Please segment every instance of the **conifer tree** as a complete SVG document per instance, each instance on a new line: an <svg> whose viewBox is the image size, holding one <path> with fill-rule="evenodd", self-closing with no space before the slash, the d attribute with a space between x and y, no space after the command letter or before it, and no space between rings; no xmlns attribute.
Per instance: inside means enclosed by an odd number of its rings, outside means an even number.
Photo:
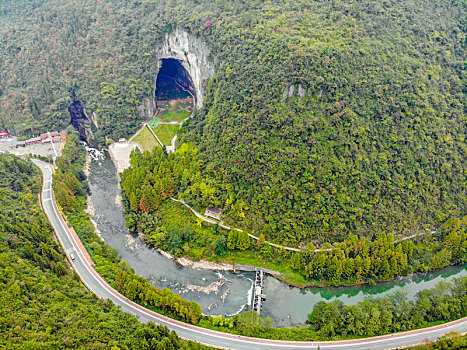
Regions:
<svg viewBox="0 0 467 350"><path fill-rule="evenodd" d="M257 246L261 248L262 247L264 246L265 242L265 237L263 233L262 232L259 236L259 237L257 241Z"/></svg>
<svg viewBox="0 0 467 350"><path fill-rule="evenodd" d="M137 212L139 208L140 204L135 193L131 193L129 197L130 205L130 207L132 211Z"/></svg>
<svg viewBox="0 0 467 350"><path fill-rule="evenodd" d="M227 240L227 248L230 250L235 250L237 246L238 235L238 231L234 230L230 230Z"/></svg>
<svg viewBox="0 0 467 350"><path fill-rule="evenodd" d="M250 238L246 232L244 230L243 232L239 232L237 238L237 242L236 246L238 249L243 251L244 250L248 249L250 246Z"/></svg>
<svg viewBox="0 0 467 350"><path fill-rule="evenodd" d="M142 212L149 213L150 209L148 200L146 196L146 194L143 194L140 201L140 209Z"/></svg>

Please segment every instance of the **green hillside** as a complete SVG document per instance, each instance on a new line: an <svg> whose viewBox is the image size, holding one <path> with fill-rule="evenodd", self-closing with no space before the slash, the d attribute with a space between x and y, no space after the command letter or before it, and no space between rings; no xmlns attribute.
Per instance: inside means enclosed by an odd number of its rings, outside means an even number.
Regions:
<svg viewBox="0 0 467 350"><path fill-rule="evenodd" d="M100 129L96 132L101 143L106 135L114 139L135 132L141 120L137 109L143 98L151 95L157 70L155 54L162 35L179 26L205 40L217 62L215 78L207 83L205 105L182 129L178 140L194 142L199 150L200 173L194 183L185 183L183 189L185 199L199 209L208 205L223 207L225 220L249 228L271 240L292 245L310 241L341 240L351 233L372 237L378 232L394 232L439 224L452 216L461 217L466 214L466 121L465 112L466 0L391 1L226 1L95 1L21 0L0 3L0 15L9 17L6 30L0 32L0 125L21 133L37 133L47 127L62 128L69 123L67 108L73 96L82 101L87 111L98 114ZM284 92L294 86L294 95L284 99Z"/></svg>
<svg viewBox="0 0 467 350"><path fill-rule="evenodd" d="M134 317L124 313L110 302L102 301L86 289L68 266L64 253L54 239L52 230L44 214L39 207L38 196L40 177L38 169L30 163L13 156L0 155L0 238L0 302L2 311L0 317L0 348L11 349L106 349L200 349L205 347L192 342L181 341L175 333L170 333L166 328L152 324L141 324Z"/></svg>

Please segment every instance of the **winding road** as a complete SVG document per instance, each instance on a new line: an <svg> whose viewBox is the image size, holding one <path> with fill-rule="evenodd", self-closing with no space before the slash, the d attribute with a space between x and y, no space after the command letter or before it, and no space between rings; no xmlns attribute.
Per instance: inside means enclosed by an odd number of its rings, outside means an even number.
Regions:
<svg viewBox="0 0 467 350"><path fill-rule="evenodd" d="M60 214L56 204L52 186L52 170L49 164L38 160L33 160L34 164L40 168L43 174L43 183L41 200L44 211L55 230L58 238L63 248L66 252L73 267L87 287L100 298L110 300L124 311L133 314L142 322L152 321L157 324L161 324L176 332L180 337L215 347L243 350L259 349L264 350L269 349L273 350L286 349L316 349L339 350L344 349L354 350L369 349L373 350L393 348L421 343L427 339L434 340L448 332L455 331L462 333L467 333L467 318L462 319L441 325L424 329L370 338L329 342L302 342L280 341L265 339L251 338L224 333L198 327L174 320L147 309L131 301L112 288L94 269L77 237L73 234ZM69 255L73 253L74 259Z"/></svg>

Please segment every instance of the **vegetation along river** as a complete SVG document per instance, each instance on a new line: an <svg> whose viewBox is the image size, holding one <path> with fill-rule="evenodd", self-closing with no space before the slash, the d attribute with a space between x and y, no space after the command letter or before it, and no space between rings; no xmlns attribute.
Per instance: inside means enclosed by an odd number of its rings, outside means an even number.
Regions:
<svg viewBox="0 0 467 350"><path fill-rule="evenodd" d="M103 239L112 247L118 250L120 257L126 261L137 274L145 278L156 287L170 289L186 299L198 302L202 306L204 314L219 315L231 315L243 310L247 310L251 291L253 274L246 272L235 273L226 271L199 270L181 266L150 247L137 236L129 233L119 201L120 193L115 167L108 157L100 160L92 160L89 179L91 194L91 198L94 208L93 218L97 225ZM305 322L314 305L321 300L330 301L338 299L348 305L357 303L367 296L380 297L399 290L404 291L410 299L420 290L433 287L440 281L448 281L453 278L467 275L467 265L465 266L449 267L436 272L405 277L392 282L369 286L313 288L303 289L293 288L269 276L265 280L266 301L263 307L262 316L271 316L275 321L276 326L286 326Z"/></svg>

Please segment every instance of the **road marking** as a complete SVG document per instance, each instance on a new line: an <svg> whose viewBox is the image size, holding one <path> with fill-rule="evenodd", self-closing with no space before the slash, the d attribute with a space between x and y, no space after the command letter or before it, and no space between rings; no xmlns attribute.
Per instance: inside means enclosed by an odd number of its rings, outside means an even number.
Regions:
<svg viewBox="0 0 467 350"><path fill-rule="evenodd" d="M351 347L359 346L364 347L377 343L388 341L394 342L401 339L419 336L426 336L439 331L457 326L464 326L467 318L462 319L441 325L429 328L425 328L425 332L410 331L405 334L390 334L373 338L369 338L352 341L328 342L295 342L284 342L265 339L250 339L243 337L204 329L194 325L189 325L166 317L150 310L145 309L144 307L128 299L110 286L89 263L86 259L80 257L80 261L84 268L99 286L122 304L128 307L133 314L136 312L156 321L170 326L206 337L217 338L233 342L234 347L236 342L249 344L253 346L272 347L307 348L319 346L322 348ZM64 223L63 218L57 210L55 205L52 205L52 212L58 219L65 235L72 243L73 247L68 249L76 249L79 257L81 250L75 238ZM82 279L91 291L94 290ZM42 201L53 200L49 198ZM75 264L72 263L76 270ZM98 297L98 293L94 292ZM419 341L415 338L414 341Z"/></svg>
<svg viewBox="0 0 467 350"><path fill-rule="evenodd" d="M159 318L159 315L154 315L149 312L150 310L146 311L144 307L130 300L126 300L127 298L109 286L107 282L93 268L88 266L90 264L83 259L82 261L83 265L88 272L95 280L102 287L116 299L133 310L136 310L151 319L168 324L171 324L176 327L200 334L231 341L263 346L267 347L269 345L273 347L305 348L309 348L315 346L319 346L322 348L328 348L356 346L360 345L364 346L382 342L387 341L386 337L391 335L380 336L383 338L370 339L366 342L361 343L355 342L341 341L341 343L327 344L324 342L296 342L295 344L274 342L274 340L258 341L239 338L234 338L234 336L228 333L224 334L214 334L210 332L203 332L204 329L195 329L201 327L184 325L179 324L170 319ZM423 334L424 333L413 333L396 336L395 338L390 338L390 340L396 340L406 338ZM77 244L74 236L68 237L74 242L72 243ZM450 328L456 326L457 324L452 325L447 325L446 328ZM424 334L439 330L435 329ZM54 212L57 214L54 205ZM68 231L64 230L67 235Z"/></svg>
<svg viewBox="0 0 467 350"><path fill-rule="evenodd" d="M43 199L44 203L46 201L51 201L51 198L46 198L48 199Z"/></svg>

